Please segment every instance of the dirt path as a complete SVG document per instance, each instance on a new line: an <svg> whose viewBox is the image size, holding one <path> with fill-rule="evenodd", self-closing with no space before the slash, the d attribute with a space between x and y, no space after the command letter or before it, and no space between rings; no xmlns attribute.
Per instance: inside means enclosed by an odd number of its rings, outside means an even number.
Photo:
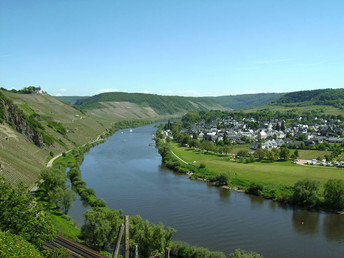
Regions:
<svg viewBox="0 0 344 258"><path fill-rule="evenodd" d="M178 156L171 150L171 153L177 158L181 161L186 164L189 164L187 162L182 159Z"/></svg>

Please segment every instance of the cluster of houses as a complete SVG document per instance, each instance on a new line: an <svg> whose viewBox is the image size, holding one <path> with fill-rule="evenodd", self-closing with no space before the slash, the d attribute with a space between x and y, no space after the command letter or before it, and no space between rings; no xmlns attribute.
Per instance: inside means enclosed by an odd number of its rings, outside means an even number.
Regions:
<svg viewBox="0 0 344 258"><path fill-rule="evenodd" d="M244 118L237 120L231 117L223 119L218 118L210 123L204 121L194 124L188 129L182 129L181 132L188 133L193 139L212 141L214 142L227 140L231 142L240 143L251 142L251 149L265 148L269 149L292 145L296 146L305 145L314 145L326 142L331 143L344 144L344 138L338 136L343 136L344 132L343 125L341 121L337 119L326 120L321 118L314 117L310 122L301 117L296 117L292 127L288 127L284 126L285 121L280 119L275 119L272 121L265 121L263 122L257 121L253 118Z"/></svg>

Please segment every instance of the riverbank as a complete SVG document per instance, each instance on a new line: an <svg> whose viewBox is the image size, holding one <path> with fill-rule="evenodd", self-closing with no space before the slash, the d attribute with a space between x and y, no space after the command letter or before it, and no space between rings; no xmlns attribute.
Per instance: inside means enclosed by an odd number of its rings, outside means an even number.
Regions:
<svg viewBox="0 0 344 258"><path fill-rule="evenodd" d="M230 156L213 153L208 153L198 149L194 149L187 147L182 147L177 143L173 141L166 142L161 130L157 134L157 145L162 156L164 164L169 168L177 172L189 175L190 179L211 183L217 186L224 186L258 196L280 202L299 205L310 208L314 208L342 214L344 196L344 192L340 190L344 178L343 171L339 169L309 166L302 166L294 164L290 161L276 161L272 162L264 161L256 161L248 163L232 160ZM309 196L299 196L296 188L296 184L302 182L301 188L307 188L307 181L314 183L314 188ZM332 194L332 200L329 199L332 191L330 184L336 186L339 199ZM229 179L224 181L218 180L222 176L226 174ZM313 196L315 200L309 201Z"/></svg>
<svg viewBox="0 0 344 258"><path fill-rule="evenodd" d="M84 155L92 146L86 145L75 149L67 153L65 153L54 162L66 164L70 168L68 175L72 182L73 188L79 194L81 198L89 204L92 208L84 214L88 213L101 209L115 211L108 208L106 202L102 199L98 199L94 190L86 186L86 182L81 177L80 165L83 163ZM149 223L147 227L147 221L145 222L138 216L131 217L131 223L134 223L136 228L131 234L131 240L139 244L143 248L144 245L150 245L155 246L154 242L158 241L157 239L146 239L147 244L143 244L141 240L138 240L138 235L134 232L141 224L144 225L145 229L149 229L156 231L159 227L160 236L159 240L172 248L171 254L175 253L176 248L186 248L181 252L194 253L198 257L205 255L205 256L220 257L222 258L226 256L220 252L212 252L205 248L199 248L194 246L190 246L185 243L180 245L179 241L175 244L168 240L172 235L171 233L174 229L165 228L161 223L157 225ZM130 124L127 128L135 128L134 124ZM119 129L111 132L113 133L124 128L117 128ZM61 227L60 219L57 221ZM147 232L147 237L151 234ZM82 235L83 230L81 230ZM166 240L164 235L166 235Z"/></svg>

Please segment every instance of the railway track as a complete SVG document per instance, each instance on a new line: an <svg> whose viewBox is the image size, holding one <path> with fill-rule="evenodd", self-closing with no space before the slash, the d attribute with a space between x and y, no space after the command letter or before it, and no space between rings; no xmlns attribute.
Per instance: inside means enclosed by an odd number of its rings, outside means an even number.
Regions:
<svg viewBox="0 0 344 258"><path fill-rule="evenodd" d="M48 249L52 249L60 247L64 247L64 248L68 249L71 254L72 257L76 257L81 258L79 257L94 258L101 258L106 257L93 250L73 241L59 235L58 235L55 241L51 243L45 243L44 246Z"/></svg>

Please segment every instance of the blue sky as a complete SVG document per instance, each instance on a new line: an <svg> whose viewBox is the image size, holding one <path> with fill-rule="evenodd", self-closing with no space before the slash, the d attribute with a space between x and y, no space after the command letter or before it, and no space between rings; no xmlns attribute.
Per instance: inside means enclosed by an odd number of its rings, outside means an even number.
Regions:
<svg viewBox="0 0 344 258"><path fill-rule="evenodd" d="M57 1L13 0L0 0L0 87L20 89L31 85L40 86L52 95L93 95L100 92L111 91L142 92L169 95L200 96L213 96L263 92L284 92L325 88L344 88L344 0L338 0L186 0L125 0L119 1L61 0Z"/></svg>

